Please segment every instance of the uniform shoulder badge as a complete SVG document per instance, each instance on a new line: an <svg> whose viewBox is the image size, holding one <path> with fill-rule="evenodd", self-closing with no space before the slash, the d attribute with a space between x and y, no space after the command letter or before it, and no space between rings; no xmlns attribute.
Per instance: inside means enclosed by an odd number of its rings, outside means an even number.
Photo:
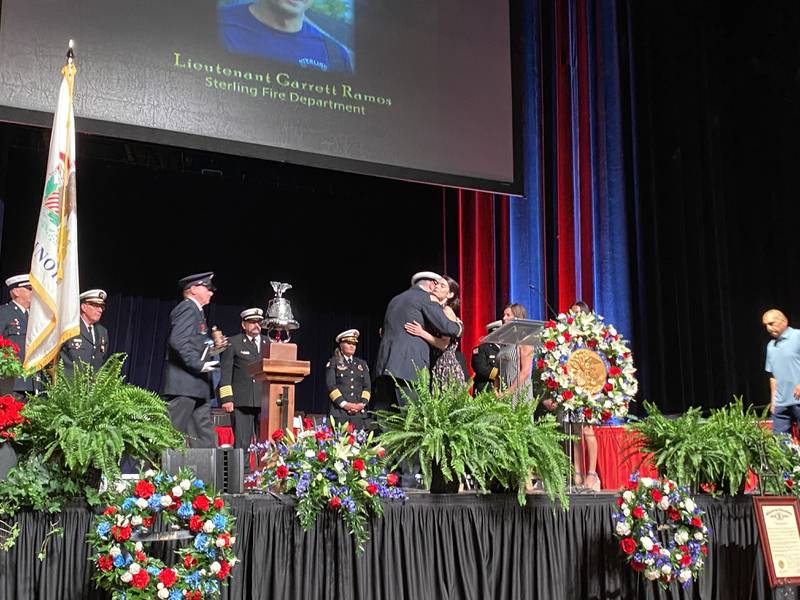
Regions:
<svg viewBox="0 0 800 600"><path fill-rule="evenodd" d="M475 347L472 352L474 354L478 354L479 352L479 347Z"/></svg>
<svg viewBox="0 0 800 600"><path fill-rule="evenodd" d="M358 363L357 368L360 371L364 371L364 366L360 363Z"/></svg>
<svg viewBox="0 0 800 600"><path fill-rule="evenodd" d="M331 363L329 360L326 364L326 368L329 368L331 364Z"/></svg>

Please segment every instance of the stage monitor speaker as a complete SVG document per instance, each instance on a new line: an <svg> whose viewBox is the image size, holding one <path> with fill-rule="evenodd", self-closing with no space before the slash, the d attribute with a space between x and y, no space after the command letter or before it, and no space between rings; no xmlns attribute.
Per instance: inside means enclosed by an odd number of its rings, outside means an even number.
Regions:
<svg viewBox="0 0 800 600"><path fill-rule="evenodd" d="M184 451L174 450L167 450L162 455L162 469L172 475L177 474L178 470L185 467L192 469L196 477L219 492L230 494L238 494L243 492L243 480L244 458L242 449L224 448L226 449L188 449Z"/></svg>

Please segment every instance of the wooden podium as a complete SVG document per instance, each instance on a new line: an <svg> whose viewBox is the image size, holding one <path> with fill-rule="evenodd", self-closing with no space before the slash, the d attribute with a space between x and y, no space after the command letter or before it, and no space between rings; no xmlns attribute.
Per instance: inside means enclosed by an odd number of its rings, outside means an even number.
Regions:
<svg viewBox="0 0 800 600"><path fill-rule="evenodd" d="M273 431L292 427L294 414L295 385L304 379L310 372L310 362L297 360L297 345L289 343L269 343L262 346L262 360L247 366L247 372L253 379L263 382L260 419L259 442L269 440Z"/></svg>

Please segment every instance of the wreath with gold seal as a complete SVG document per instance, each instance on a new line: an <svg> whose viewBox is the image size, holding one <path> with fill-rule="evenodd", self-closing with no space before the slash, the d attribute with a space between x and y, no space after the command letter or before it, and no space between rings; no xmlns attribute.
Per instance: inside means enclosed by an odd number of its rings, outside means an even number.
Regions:
<svg viewBox="0 0 800 600"><path fill-rule="evenodd" d="M544 397L579 416L581 420L593 424L604 423L613 418L622 418L628 415L629 406L638 390L638 386L631 351L613 326L605 324L602 317L592 312L560 313L556 319L546 322L541 335L541 344L535 359Z"/></svg>

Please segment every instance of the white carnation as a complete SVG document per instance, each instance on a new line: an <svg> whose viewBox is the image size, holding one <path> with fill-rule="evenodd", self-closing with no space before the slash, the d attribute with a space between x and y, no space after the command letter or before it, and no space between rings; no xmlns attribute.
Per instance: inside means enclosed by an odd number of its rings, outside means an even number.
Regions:
<svg viewBox="0 0 800 600"><path fill-rule="evenodd" d="M619 521L616 526L616 534L623 536L627 536L631 531L630 527L627 522L623 521Z"/></svg>
<svg viewBox="0 0 800 600"><path fill-rule="evenodd" d="M131 519L131 523L133 526L137 526L142 524L142 517L137 515L134 515Z"/></svg>
<svg viewBox="0 0 800 600"><path fill-rule="evenodd" d="M646 477L641 477L639 481L641 482L641 484L648 488L653 487L654 481L652 478Z"/></svg>
<svg viewBox="0 0 800 600"><path fill-rule="evenodd" d="M120 548L116 546L112 546L109 550L109 554L113 557L115 557L121 554L121 550Z"/></svg>
<svg viewBox="0 0 800 600"><path fill-rule="evenodd" d="M645 578L651 581L657 580L660 576L658 570L650 569L648 569L644 571Z"/></svg>
<svg viewBox="0 0 800 600"><path fill-rule="evenodd" d="M344 468L344 463L341 461L336 461L334 464L334 468L337 472L341 472Z"/></svg>
<svg viewBox="0 0 800 600"><path fill-rule="evenodd" d="M171 491L173 496L177 497L181 497L183 493L183 488L179 485L173 487Z"/></svg>
<svg viewBox="0 0 800 600"><path fill-rule="evenodd" d="M212 562L209 568L212 574L216 574L220 572L221 568L221 564L217 561L213 561L215 562Z"/></svg>
<svg viewBox="0 0 800 600"><path fill-rule="evenodd" d="M168 495L162 495L160 499L160 503L162 507L167 507L171 505L172 503L172 498Z"/></svg>
<svg viewBox="0 0 800 600"><path fill-rule="evenodd" d="M143 546L142 542L138 541L137 541L134 546L136 551L141 552L143 551Z"/></svg>
<svg viewBox="0 0 800 600"><path fill-rule="evenodd" d="M685 509L689 512L693 512L694 511L696 506L692 499L688 498L684 501L684 505Z"/></svg>
<svg viewBox="0 0 800 600"><path fill-rule="evenodd" d="M132 579L133 578L131 573L130 572L126 572L122 574L120 578L123 583L129 583Z"/></svg>
<svg viewBox="0 0 800 600"><path fill-rule="evenodd" d="M689 540L689 536L688 532L684 529L680 529L674 536L675 541L680 545L686 544Z"/></svg>
<svg viewBox="0 0 800 600"><path fill-rule="evenodd" d="M623 494L623 498L626 502L630 502L634 499L634 495L630 490L626 490Z"/></svg>
<svg viewBox="0 0 800 600"><path fill-rule="evenodd" d="M159 589L157 593L157 597L161 599L166 599L169 597L170 593L169 589L165 588L161 588L163 589Z"/></svg>
<svg viewBox="0 0 800 600"><path fill-rule="evenodd" d="M207 520L203 525L203 531L207 533L212 533L215 527L214 524L211 520Z"/></svg>
<svg viewBox="0 0 800 600"><path fill-rule="evenodd" d="M183 489L184 490L189 490L191 486L191 482L187 479L183 479L182 481L181 479L180 485Z"/></svg>
<svg viewBox="0 0 800 600"><path fill-rule="evenodd" d="M148 500L147 500L143 498L138 498L136 501L136 506L141 509L143 509L147 508L148 504Z"/></svg>
<svg viewBox="0 0 800 600"><path fill-rule="evenodd" d="M666 575L667 575L671 574L672 570L672 566L668 564L666 564L661 567L661 572Z"/></svg>
<svg viewBox="0 0 800 600"><path fill-rule="evenodd" d="M665 495L659 503L659 507L663 510L667 510L668 509L670 505L670 501L668 497L666 496Z"/></svg>
<svg viewBox="0 0 800 600"><path fill-rule="evenodd" d="M233 537L230 537L230 544L233 545L236 543L236 539L235 536L231 536ZM232 561L231 564L233 564Z"/></svg>
<svg viewBox="0 0 800 600"><path fill-rule="evenodd" d="M645 536L639 539L642 545L648 552L651 551L654 545L652 540L649 537Z"/></svg>
<svg viewBox="0 0 800 600"><path fill-rule="evenodd" d="M701 532L696 532L694 535L695 540L702 540L704 536L703 535Z"/></svg>
<svg viewBox="0 0 800 600"><path fill-rule="evenodd" d="M314 450L308 449L310 450L306 450L305 455L308 458L313 458L317 455L316 454Z"/></svg>
<svg viewBox="0 0 800 600"><path fill-rule="evenodd" d="M692 577L691 571L687 569L682 569L684 570L681 570L678 576L678 580L682 583L689 581Z"/></svg>
<svg viewBox="0 0 800 600"><path fill-rule="evenodd" d="M130 565L129 569L130 573L134 575L138 573L141 569L140 565L139 564L134 562Z"/></svg>
<svg viewBox="0 0 800 600"><path fill-rule="evenodd" d="M156 472L152 469L149 469L145 471L144 476L147 478L151 478L155 476Z"/></svg>
<svg viewBox="0 0 800 600"><path fill-rule="evenodd" d="M225 546L225 540L222 538L217 538L215 544L218 548L221 548Z"/></svg>
<svg viewBox="0 0 800 600"><path fill-rule="evenodd" d="M626 506L623 506L621 510L624 516L628 517L631 513L630 509Z"/></svg>

